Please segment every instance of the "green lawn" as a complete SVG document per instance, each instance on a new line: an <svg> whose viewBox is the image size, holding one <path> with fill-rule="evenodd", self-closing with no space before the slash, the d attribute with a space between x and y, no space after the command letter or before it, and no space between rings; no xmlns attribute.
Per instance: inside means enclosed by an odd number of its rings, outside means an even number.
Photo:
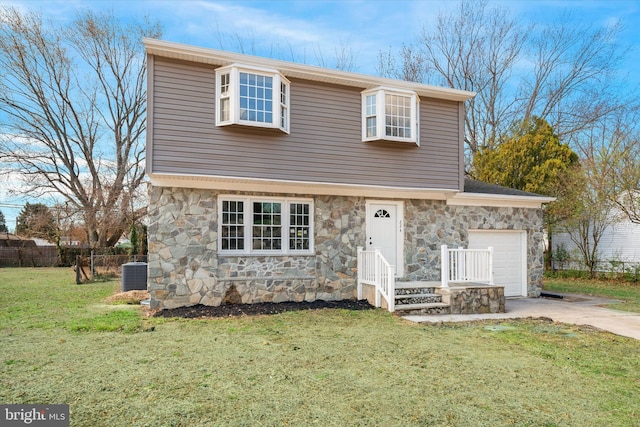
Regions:
<svg viewBox="0 0 640 427"><path fill-rule="evenodd" d="M622 300L622 303L611 304L609 308L633 312L640 313L640 283L627 282L611 280L598 280L574 278L544 278L543 290L554 292L571 293L598 296Z"/></svg>
<svg viewBox="0 0 640 427"><path fill-rule="evenodd" d="M145 318L139 308L106 305L103 299L120 287L116 282L75 286L71 269L0 269L0 403L69 403L71 410L71 425L78 426L429 426L640 426L640 342L590 329L539 321L521 321L428 325L413 324L381 310L361 311L331 310L285 313L271 316L200 320Z"/></svg>

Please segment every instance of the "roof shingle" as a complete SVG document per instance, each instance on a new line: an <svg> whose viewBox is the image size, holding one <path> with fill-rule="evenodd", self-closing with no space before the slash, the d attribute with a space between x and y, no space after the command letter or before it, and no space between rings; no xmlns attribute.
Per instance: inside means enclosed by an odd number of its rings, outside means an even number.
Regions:
<svg viewBox="0 0 640 427"><path fill-rule="evenodd" d="M469 193L475 193L500 195L526 196L531 197L547 197L542 195L506 187L494 184L487 183L469 178L465 178L464 183L464 192Z"/></svg>

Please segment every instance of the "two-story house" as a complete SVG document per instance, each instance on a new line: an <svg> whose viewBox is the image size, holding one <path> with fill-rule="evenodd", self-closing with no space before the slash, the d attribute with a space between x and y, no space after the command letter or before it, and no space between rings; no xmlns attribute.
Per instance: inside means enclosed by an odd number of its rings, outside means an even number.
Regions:
<svg viewBox="0 0 640 427"><path fill-rule="evenodd" d="M232 290L244 303L351 299L357 296L357 247L378 248L401 280L441 280L441 245L456 247L494 247L495 283L504 287L505 296L537 296L541 289L543 266L542 204L551 199L465 179L463 166L465 102L475 93L328 69L150 39L144 39L148 60L147 172L150 179L148 284L152 308L170 308L197 304L220 305Z"/></svg>

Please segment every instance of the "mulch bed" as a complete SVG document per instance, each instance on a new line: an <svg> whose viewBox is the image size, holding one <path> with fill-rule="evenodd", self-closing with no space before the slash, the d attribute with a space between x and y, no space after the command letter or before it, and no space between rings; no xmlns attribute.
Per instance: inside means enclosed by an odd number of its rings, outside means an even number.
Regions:
<svg viewBox="0 0 640 427"><path fill-rule="evenodd" d="M218 306L212 306L198 305L187 307L181 307L172 309L158 310L151 315L156 317L209 318L232 317L244 316L269 315L292 311L328 309L367 310L375 308L365 300L352 300L330 301L317 300L312 302L288 302L274 303L270 302L250 304L226 304Z"/></svg>

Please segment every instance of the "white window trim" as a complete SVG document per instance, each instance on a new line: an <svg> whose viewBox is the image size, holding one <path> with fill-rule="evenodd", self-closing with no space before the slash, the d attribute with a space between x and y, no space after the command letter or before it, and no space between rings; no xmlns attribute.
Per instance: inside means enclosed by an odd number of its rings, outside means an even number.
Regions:
<svg viewBox="0 0 640 427"><path fill-rule="evenodd" d="M232 64L232 65L215 69L216 92L215 117L216 126L223 126L236 124L255 127L275 128L289 134L290 113L290 81L276 70L272 69L248 66L240 64ZM240 72L244 72L273 78L272 97L272 121L269 123L246 120L241 120L240 105ZM229 91L229 119L225 121L221 120L219 112L220 104L220 100L222 96L221 89L221 75L230 74ZM285 114L284 126L281 126L282 122L281 84L284 84L287 88L285 99L286 105L284 110Z"/></svg>
<svg viewBox="0 0 640 427"><path fill-rule="evenodd" d="M313 199L299 198L288 198L248 196L219 195L218 200L218 219L217 223L218 241L218 253L231 256L236 255L311 255L315 254L314 244L314 206ZM252 202L280 202L282 205L281 216L282 214L282 232L283 242L281 250L256 250L252 248L253 211L252 206ZM244 236L244 250L222 250L222 206L224 201L229 201L244 202L244 224L245 229ZM309 204L309 250L293 250L289 249L289 240L290 218L289 203L302 203Z"/></svg>
<svg viewBox="0 0 640 427"><path fill-rule="evenodd" d="M383 140L401 142L410 142L420 146L419 129L419 98L415 92L406 90L381 86L361 92L362 98L362 141L372 141ZM386 117L385 104L385 94L406 96L411 98L410 104L411 106L411 138L387 136L385 128ZM367 136L367 114L366 97L372 95L376 95L376 136Z"/></svg>

